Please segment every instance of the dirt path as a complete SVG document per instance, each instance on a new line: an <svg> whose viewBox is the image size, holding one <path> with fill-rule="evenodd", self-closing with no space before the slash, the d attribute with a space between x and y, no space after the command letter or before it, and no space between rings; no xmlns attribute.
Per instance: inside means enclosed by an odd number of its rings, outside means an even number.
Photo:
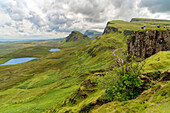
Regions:
<svg viewBox="0 0 170 113"><path fill-rule="evenodd" d="M116 56L120 62L121 60L122 64L124 62L123 59L122 59L117 55L115 53L117 50L122 49L123 49L123 47L121 48L115 49L112 53L112 55Z"/></svg>

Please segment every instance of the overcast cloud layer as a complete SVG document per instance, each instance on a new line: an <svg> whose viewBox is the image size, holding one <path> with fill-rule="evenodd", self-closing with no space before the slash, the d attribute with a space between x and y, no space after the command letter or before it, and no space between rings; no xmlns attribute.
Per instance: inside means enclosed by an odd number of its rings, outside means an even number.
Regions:
<svg viewBox="0 0 170 113"><path fill-rule="evenodd" d="M0 39L4 39L9 38L14 39L18 38L19 39L24 38L26 39L31 38L36 39L41 38L58 38L65 37L73 30L78 30L82 32L89 29L94 29L102 31L106 25L107 21L118 19L129 21L131 18L136 17L148 18L169 19L170 17L170 0L0 0Z"/></svg>

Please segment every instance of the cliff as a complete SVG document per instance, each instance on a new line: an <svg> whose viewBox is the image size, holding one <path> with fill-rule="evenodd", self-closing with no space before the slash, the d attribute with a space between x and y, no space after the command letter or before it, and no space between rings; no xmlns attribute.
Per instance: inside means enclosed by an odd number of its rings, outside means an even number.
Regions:
<svg viewBox="0 0 170 113"><path fill-rule="evenodd" d="M126 36L129 35L135 31L133 30L126 29L122 29L124 26L124 24L122 28L121 26L123 25L118 26L120 25L116 25L116 23L113 23L114 21L110 22L108 22L107 25L104 30L103 34L107 34L112 32L113 30L113 32L122 33ZM120 24L120 23L119 22L119 24Z"/></svg>
<svg viewBox="0 0 170 113"><path fill-rule="evenodd" d="M170 32L165 30L164 31L153 29L151 30L147 30L142 32L140 31L134 32L129 38L127 42L127 48L128 54L132 54L138 57L142 57L146 58L149 57L154 54L159 52L160 51L169 51L170 49Z"/></svg>

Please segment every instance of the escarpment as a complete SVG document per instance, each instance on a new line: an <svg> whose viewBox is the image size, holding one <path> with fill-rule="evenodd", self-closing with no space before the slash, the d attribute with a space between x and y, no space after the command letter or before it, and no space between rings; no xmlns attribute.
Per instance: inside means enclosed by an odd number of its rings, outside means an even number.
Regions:
<svg viewBox="0 0 170 113"><path fill-rule="evenodd" d="M116 32L118 32L118 28L107 26L105 29L103 34L110 33L111 31Z"/></svg>
<svg viewBox="0 0 170 113"><path fill-rule="evenodd" d="M132 54L136 56L141 58L145 58L149 57L154 54L159 52L160 51L169 51L170 49L170 32L168 31L161 31L153 29L151 30L147 30L143 32L134 32L129 38L127 42L127 48L128 54Z"/></svg>
<svg viewBox="0 0 170 113"><path fill-rule="evenodd" d="M112 26L108 26L111 24L115 24L113 23L108 22L106 28L104 30L103 34L106 34L112 32L110 31L122 33L122 31L119 31L118 28Z"/></svg>

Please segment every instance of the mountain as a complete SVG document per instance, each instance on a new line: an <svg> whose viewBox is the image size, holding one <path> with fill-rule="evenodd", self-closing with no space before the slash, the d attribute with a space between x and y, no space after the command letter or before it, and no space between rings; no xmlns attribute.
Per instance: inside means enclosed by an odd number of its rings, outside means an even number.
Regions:
<svg viewBox="0 0 170 113"><path fill-rule="evenodd" d="M59 43L56 47L62 50L43 55L44 48L42 52L43 57L41 59L15 65L0 66L0 112L5 113L16 113L31 112L36 113L45 112L49 113L80 112L92 112L96 113L101 112L153 112L168 112L170 103L169 98L169 93L170 89L169 85L170 61L170 51L161 51L147 58L141 63L144 63L141 79L140 77L136 77L137 81L128 82L123 80L124 85L129 84L129 86L137 86L140 84L135 84L131 85L131 83L135 83L142 80L140 85L141 87L131 94L139 94L128 100L120 101L109 100L106 95L112 90L107 90L111 87L112 88L116 81L122 81L118 78L122 77L114 70L120 70L121 60L126 59L127 44L127 40L133 36L129 32L137 32L141 35L138 37L143 37L148 38L145 34L151 30L149 29L155 29L151 22L147 25L153 27L144 30L147 31L141 31L140 28L146 22L129 22L118 20L113 20L108 23L103 34L92 40L85 35L81 34L80 32L74 31L63 41ZM36 48L34 49L25 48L25 50L36 54L37 56ZM118 89L124 89L122 83ZM22 51L18 50L21 54L24 50L22 47ZM137 62L131 62L133 66ZM134 76L130 76L130 80L133 79ZM122 79L129 79L126 76ZM132 89L126 90L125 86L125 92ZM149 38L153 37L150 34ZM165 24L167 22L161 22ZM41 48L37 49L41 51ZM140 49L136 50L140 52Z"/></svg>
<svg viewBox="0 0 170 113"><path fill-rule="evenodd" d="M68 42L72 42L82 40L90 40L88 36L81 33L77 31L72 31L70 35L68 37L67 36L65 41Z"/></svg>
<svg viewBox="0 0 170 113"><path fill-rule="evenodd" d="M87 30L85 31L87 32L83 33L92 39L94 39L98 36L101 36L102 34L102 32L100 32L93 30Z"/></svg>
<svg viewBox="0 0 170 113"><path fill-rule="evenodd" d="M76 46L87 43L91 42L91 40L87 35L83 34L78 31L73 31L69 34L70 35L66 37L66 38L63 42L58 45L59 48L66 48Z"/></svg>

